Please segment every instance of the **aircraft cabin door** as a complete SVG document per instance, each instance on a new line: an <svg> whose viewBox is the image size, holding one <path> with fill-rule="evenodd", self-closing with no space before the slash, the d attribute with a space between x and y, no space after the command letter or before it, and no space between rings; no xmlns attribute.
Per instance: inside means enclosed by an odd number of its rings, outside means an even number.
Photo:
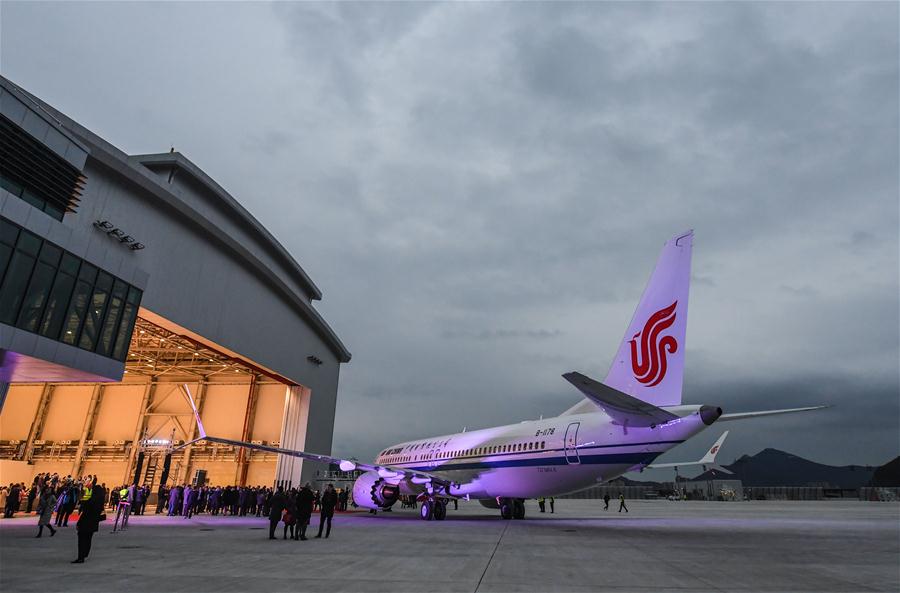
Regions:
<svg viewBox="0 0 900 593"><path fill-rule="evenodd" d="M581 422L573 422L568 425L565 437L565 453L567 464L579 464L580 461L577 450L577 432Z"/></svg>

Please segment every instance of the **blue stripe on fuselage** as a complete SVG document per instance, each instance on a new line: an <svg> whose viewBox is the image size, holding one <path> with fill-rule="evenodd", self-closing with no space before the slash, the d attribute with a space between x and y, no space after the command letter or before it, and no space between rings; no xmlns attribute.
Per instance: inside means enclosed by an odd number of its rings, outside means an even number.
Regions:
<svg viewBox="0 0 900 593"><path fill-rule="evenodd" d="M450 464L422 464L407 466L399 464L395 467L400 467L404 469L435 472L458 470L471 470L516 467L570 465L565 456L560 457L490 460ZM640 452L632 453L589 455L578 455L579 462L571 464L594 465L600 465L649 464L664 452Z"/></svg>

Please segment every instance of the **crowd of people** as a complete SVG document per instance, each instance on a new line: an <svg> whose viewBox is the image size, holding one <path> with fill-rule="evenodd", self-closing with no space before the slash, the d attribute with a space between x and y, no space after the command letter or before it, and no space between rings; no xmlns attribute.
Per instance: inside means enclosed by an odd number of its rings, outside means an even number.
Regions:
<svg viewBox="0 0 900 593"><path fill-rule="evenodd" d="M194 486L187 484L159 487L156 513L189 518L197 514L267 517L270 524L269 537L276 540L275 531L279 523L283 523L283 539L306 540L306 533L314 512L319 511L320 517L317 537L329 538L335 511L346 511L352 500L349 489L336 490L332 483L322 492L315 490L308 483L300 488L285 489L280 486L276 489L260 486ZM99 524L106 519L105 512L108 507L117 508L120 502L129 504L122 507L132 514L143 515L151 493L147 486L128 485L107 489L105 484L98 484L96 476L89 475L79 478L47 473L36 475L30 487L23 483L13 483L0 488L0 504L7 519L18 513L36 513L38 520L38 537L42 537L45 527L53 537L59 528L68 526L70 516L78 509L78 555L74 563L83 563L90 553L92 535L99 530Z"/></svg>
<svg viewBox="0 0 900 593"><path fill-rule="evenodd" d="M87 475L77 479L70 475L63 478L56 474L45 473L36 475L30 488L23 483L11 484L7 487L0 488L0 498L4 511L4 517L9 518L22 511L29 514L34 510L38 517L38 532L35 537L42 537L45 526L50 533L50 538L57 534L57 527L67 527L70 515L78 508L79 513L76 529L78 537L78 554L73 563L83 563L90 553L93 534L99 530L99 525L105 518L105 510L108 500L105 484L98 484L97 476Z"/></svg>
<svg viewBox="0 0 900 593"><path fill-rule="evenodd" d="M203 486L197 487L190 484L181 484L172 486L160 486L157 492L156 514L165 513L169 516L180 516L188 518L196 514L208 513L214 516L220 515L269 517L273 503L273 499L279 491L275 489L261 486ZM149 489L133 491L131 487L123 487L123 498L132 504L132 513L143 514L143 509L149 494ZM350 491L346 489L334 490L337 496L336 511L346 511L350 502ZM312 512L319 510L323 495L319 490L310 490L312 497ZM299 490L295 488L285 494L299 494Z"/></svg>

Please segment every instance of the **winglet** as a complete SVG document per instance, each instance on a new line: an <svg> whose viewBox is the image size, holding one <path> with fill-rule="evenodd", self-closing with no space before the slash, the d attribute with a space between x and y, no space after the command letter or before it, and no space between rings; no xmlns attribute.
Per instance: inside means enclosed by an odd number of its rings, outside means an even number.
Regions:
<svg viewBox="0 0 900 593"><path fill-rule="evenodd" d="M714 464L716 456L724 442L730 431L725 431L707 452L704 456L700 461L701 464Z"/></svg>
<svg viewBox="0 0 900 593"><path fill-rule="evenodd" d="M696 466L702 466L703 470L713 469L726 474L733 474L733 472L715 463L715 459L723 444L729 432L725 431L699 461L652 464L645 466L650 469L675 468L681 467Z"/></svg>
<svg viewBox="0 0 900 593"><path fill-rule="evenodd" d="M182 384L182 387L186 395L192 409L198 427L199 435L198 439L194 440L200 440L205 439L207 435L201 421L199 412L194 401L191 393L187 384Z"/></svg>

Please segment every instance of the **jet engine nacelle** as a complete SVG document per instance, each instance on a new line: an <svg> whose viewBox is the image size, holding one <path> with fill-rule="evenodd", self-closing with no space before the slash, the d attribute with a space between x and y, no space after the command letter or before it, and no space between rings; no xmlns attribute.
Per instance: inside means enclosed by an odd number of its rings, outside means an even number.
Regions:
<svg viewBox="0 0 900 593"><path fill-rule="evenodd" d="M379 476L377 472L371 471L364 473L358 477L353 486L353 499L356 504L364 508L377 510L391 507L399 499L400 489L398 485L389 483Z"/></svg>

